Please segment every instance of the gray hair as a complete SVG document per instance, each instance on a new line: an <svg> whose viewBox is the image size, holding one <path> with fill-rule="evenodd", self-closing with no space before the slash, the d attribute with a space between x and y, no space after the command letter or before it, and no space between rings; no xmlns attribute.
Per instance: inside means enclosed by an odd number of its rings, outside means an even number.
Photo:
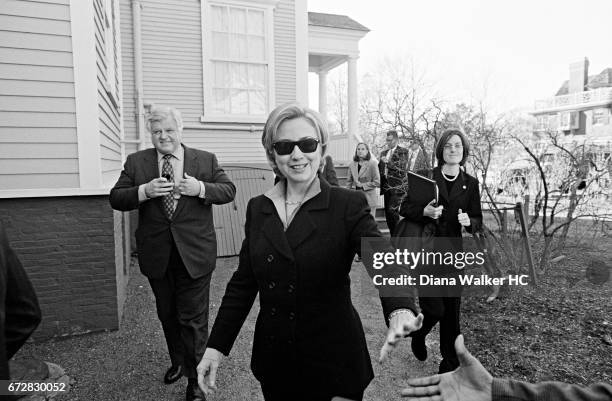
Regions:
<svg viewBox="0 0 612 401"><path fill-rule="evenodd" d="M150 105L147 110L145 117L145 125L148 132L151 132L151 127L152 123L156 122L160 122L170 118L174 119L177 126L178 131L182 133L183 127L183 122L181 114L179 110L173 107Z"/></svg>
<svg viewBox="0 0 612 401"><path fill-rule="evenodd" d="M296 102L292 102L283 104L275 108L270 114L264 126L262 137L262 144L265 150L268 160L274 171L277 175L281 175L276 165L275 161L273 145L276 138L279 126L285 121L300 118L306 119L313 127L317 132L320 143L321 151L321 164L320 168L323 168L327 145L329 140L329 134L327 125L321 115L317 112Z"/></svg>

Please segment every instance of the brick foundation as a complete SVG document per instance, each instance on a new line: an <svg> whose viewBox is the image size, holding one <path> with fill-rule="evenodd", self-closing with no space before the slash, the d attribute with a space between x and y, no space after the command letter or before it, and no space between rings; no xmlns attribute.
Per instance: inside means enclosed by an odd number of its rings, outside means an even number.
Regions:
<svg viewBox="0 0 612 401"><path fill-rule="evenodd" d="M43 317L41 324L33 336L34 340L53 337L78 334L108 329L118 329L127 281L126 254L130 245L123 240L123 233L130 228L125 214L113 211L110 207L107 196L81 196L75 197L0 199L0 218L5 226L11 245L18 255L28 274L38 295Z"/></svg>

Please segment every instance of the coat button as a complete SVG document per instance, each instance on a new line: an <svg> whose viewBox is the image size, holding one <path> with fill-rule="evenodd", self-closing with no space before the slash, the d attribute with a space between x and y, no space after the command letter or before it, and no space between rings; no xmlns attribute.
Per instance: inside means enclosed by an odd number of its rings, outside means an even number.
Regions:
<svg viewBox="0 0 612 401"><path fill-rule="evenodd" d="M272 262L274 259L274 257L271 253L269 256L268 254L267 260L268 262Z"/></svg>
<svg viewBox="0 0 612 401"><path fill-rule="evenodd" d="M294 312L290 312L289 314L289 318L290 320L294 320L295 318L295 314Z"/></svg>
<svg viewBox="0 0 612 401"><path fill-rule="evenodd" d="M295 288L293 284L289 284L288 289L288 293L293 293L293 292Z"/></svg>
<svg viewBox="0 0 612 401"><path fill-rule="evenodd" d="M268 287L269 289L273 289L275 286L276 285L274 281L270 281Z"/></svg>
<svg viewBox="0 0 612 401"><path fill-rule="evenodd" d="M276 313L277 311L275 307L272 307L270 311L270 315L272 316L276 315Z"/></svg>
<svg viewBox="0 0 612 401"><path fill-rule="evenodd" d="M293 344L293 340L289 340L286 342L290 345Z"/></svg>

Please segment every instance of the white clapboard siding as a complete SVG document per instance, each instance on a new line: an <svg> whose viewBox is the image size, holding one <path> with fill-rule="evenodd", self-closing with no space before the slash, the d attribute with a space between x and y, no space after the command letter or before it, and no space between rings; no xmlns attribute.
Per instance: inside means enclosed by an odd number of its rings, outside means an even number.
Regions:
<svg viewBox="0 0 612 401"><path fill-rule="evenodd" d="M274 29L275 67L276 81L275 79L276 105L291 101L295 101L296 97L296 69L295 10L295 4L293 0L281 0L275 10ZM307 77L302 77L302 79L307 79Z"/></svg>
<svg viewBox="0 0 612 401"><path fill-rule="evenodd" d="M198 124L203 110L202 53L200 17L200 2L179 0L148 0L143 3L141 14L143 71L144 101L177 107L181 112L186 125Z"/></svg>
<svg viewBox="0 0 612 401"><path fill-rule="evenodd" d="M122 112L124 135L125 140L133 140L137 139L137 127L136 114L135 91L134 62L133 29L132 22L132 11L131 0L120 0L119 6L120 10L121 59L122 65L122 78L123 82L122 103L123 107ZM137 145L125 143L125 148L126 154L134 153L137 149Z"/></svg>
<svg viewBox="0 0 612 401"><path fill-rule="evenodd" d="M11 190L45 188L73 188L79 186L74 82L69 0L45 1L25 1L3 0L0 9L0 180L3 190Z"/></svg>
<svg viewBox="0 0 612 401"><path fill-rule="evenodd" d="M107 37L105 33L106 25L104 3L100 0L94 0L94 25L97 73L98 111L99 132L101 167L102 185L111 185L116 181L122 168L121 157L121 138L119 98L112 100L109 91L114 89L119 96L117 80L113 77L109 77L107 73L108 63L113 63L117 71L119 71L117 55L119 43L110 37L116 50L114 58L106 53L106 43ZM110 20L112 15L107 16Z"/></svg>
<svg viewBox="0 0 612 401"><path fill-rule="evenodd" d="M256 163L267 164L267 159L261 143L261 131L249 132L251 131L239 131L205 130L185 129L183 132L183 140L186 145L205 150L215 153L220 163L225 164Z"/></svg>

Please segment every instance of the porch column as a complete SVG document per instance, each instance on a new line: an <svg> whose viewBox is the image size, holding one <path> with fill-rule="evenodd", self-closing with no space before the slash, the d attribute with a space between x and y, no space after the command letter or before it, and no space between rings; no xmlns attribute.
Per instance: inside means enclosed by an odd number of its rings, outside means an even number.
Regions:
<svg viewBox="0 0 612 401"><path fill-rule="evenodd" d="M361 138L358 132L358 98L357 65L358 56L349 56L348 61L348 78L347 76L348 84L347 102L348 104L348 147L349 145L347 160L354 151L357 143L361 141Z"/></svg>
<svg viewBox="0 0 612 401"><path fill-rule="evenodd" d="M319 112L327 122L327 75L328 71L318 71L319 89Z"/></svg>

